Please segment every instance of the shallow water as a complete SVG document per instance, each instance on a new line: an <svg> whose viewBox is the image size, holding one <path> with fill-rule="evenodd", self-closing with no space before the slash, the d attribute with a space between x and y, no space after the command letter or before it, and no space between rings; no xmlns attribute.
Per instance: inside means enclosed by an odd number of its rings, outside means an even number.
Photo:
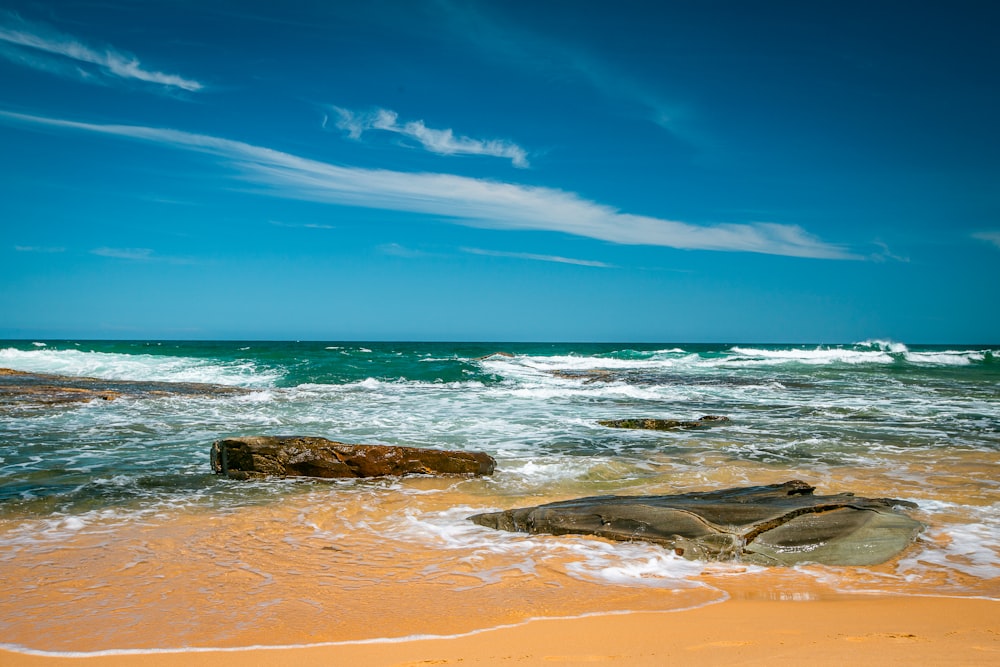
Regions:
<svg viewBox="0 0 1000 667"><path fill-rule="evenodd" d="M741 595L799 599L804 596L871 593L1000 597L1000 349L983 346L920 347L875 341L843 346L625 345L23 341L0 343L0 367L117 379L208 382L252 388L246 396L131 398L0 414L0 634L5 644L51 651L309 643L462 632L540 617L627 610L682 609ZM799 567L782 571L686 561L656 546L581 538L513 535L477 527L465 519L473 513L601 493L674 493L794 480L805 479L822 494L844 492L914 501L927 528L915 544L892 563L870 568ZM208 448L216 438L254 434L318 435L341 441L488 451L499 463L495 476L485 479L233 482L209 473ZM699 431L645 432L604 428L596 420L631 417L694 419L706 414L727 415L732 421Z"/></svg>

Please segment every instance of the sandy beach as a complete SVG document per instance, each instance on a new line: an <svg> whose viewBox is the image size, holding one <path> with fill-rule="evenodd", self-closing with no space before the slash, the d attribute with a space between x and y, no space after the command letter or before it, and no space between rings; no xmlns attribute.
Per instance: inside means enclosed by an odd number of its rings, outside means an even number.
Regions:
<svg viewBox="0 0 1000 667"><path fill-rule="evenodd" d="M544 620L452 638L294 648L107 655L88 657L52 657L0 652L0 663L12 667L33 667L71 665L148 665L170 667L185 665L272 665L302 667L314 665L401 665L584 664L660 665L675 662L703 665L764 665L779 660L805 661L812 665L874 664L885 665L1000 665L1000 605L989 600L915 597L861 598L798 602L738 599L682 612L620 614L560 620Z"/></svg>

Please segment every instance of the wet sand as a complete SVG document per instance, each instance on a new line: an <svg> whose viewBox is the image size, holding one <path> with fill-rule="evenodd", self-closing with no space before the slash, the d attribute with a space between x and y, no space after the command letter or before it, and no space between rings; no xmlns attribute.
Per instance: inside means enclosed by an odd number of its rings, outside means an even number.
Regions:
<svg viewBox="0 0 1000 667"><path fill-rule="evenodd" d="M0 643L38 651L40 656L0 652L0 665L89 663L94 664L374 664L474 664L615 661L621 664L657 664L680 659L697 664L756 664L779 657L807 658L812 664L842 664L847 660L885 664L1000 664L1000 603L990 558L930 527L900 559L869 568L752 568L733 563L691 564L642 544L610 543L594 538L539 538L480 531L461 517L497 500L486 482L417 478L360 485L301 485L282 500L219 510L189 506L122 519L9 520L0 529L5 547L0 553ZM639 567L623 585L609 585L620 567Z"/></svg>
<svg viewBox="0 0 1000 667"><path fill-rule="evenodd" d="M269 665L299 667L315 665L405 665L582 664L661 665L679 661L701 665L764 665L779 660L805 661L812 665L874 664L885 665L1000 665L1000 604L989 600L915 597L859 598L797 602L739 598L693 610L673 612L647 612L557 620L544 620L452 638L294 648L108 655L85 657L50 657L0 652L0 663L9 667L59 667L69 665L147 665L169 667L200 665ZM261 641L266 643L267 629L261 628Z"/></svg>

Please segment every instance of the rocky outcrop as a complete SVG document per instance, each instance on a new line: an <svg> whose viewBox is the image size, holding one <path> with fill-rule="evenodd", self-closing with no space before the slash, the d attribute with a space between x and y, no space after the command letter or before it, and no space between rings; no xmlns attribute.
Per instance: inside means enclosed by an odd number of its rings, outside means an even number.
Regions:
<svg viewBox="0 0 1000 667"><path fill-rule="evenodd" d="M472 360L477 361L481 361L488 360L496 358L514 358L514 354L504 351L497 351L492 353L478 357L477 357Z"/></svg>
<svg viewBox="0 0 1000 667"><path fill-rule="evenodd" d="M636 429L664 431L671 430L687 430L704 428L712 424L729 421L729 417L713 415L706 415L695 421L685 421L666 419L642 418L606 420L599 420L598 423L603 426L615 428Z"/></svg>
<svg viewBox="0 0 1000 667"><path fill-rule="evenodd" d="M414 474L453 475L490 475L495 469L495 459L484 453L380 445L346 444L319 437L287 436L254 436L219 440L213 443L211 450L211 464L214 471L234 479L247 479L296 476L320 478L337 478L395 476Z"/></svg>
<svg viewBox="0 0 1000 667"><path fill-rule="evenodd" d="M77 376L24 372L0 367L0 413L48 406L86 402L97 400L114 400L121 397L151 397L177 395L190 396L207 396L245 394L250 390L237 387L197 383L117 380Z"/></svg>
<svg viewBox="0 0 1000 667"><path fill-rule="evenodd" d="M789 565L812 562L834 565L873 565L890 559L912 542L923 525L896 509L917 507L911 502L884 498L861 498L848 493L828 496L813 496L814 487L795 479L781 484L675 495L590 497L538 506L476 515L469 518L479 525L508 531L560 535L573 534L592 535L619 541L644 541L660 544L691 560L733 560L766 565Z"/></svg>

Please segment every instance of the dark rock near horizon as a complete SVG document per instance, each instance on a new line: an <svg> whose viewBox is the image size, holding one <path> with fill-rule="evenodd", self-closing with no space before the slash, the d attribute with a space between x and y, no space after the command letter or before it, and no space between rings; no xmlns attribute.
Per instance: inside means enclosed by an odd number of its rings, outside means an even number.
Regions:
<svg viewBox="0 0 1000 667"><path fill-rule="evenodd" d="M642 418L606 420L599 420L598 423L603 426L614 428L666 431L671 430L690 430L704 428L712 424L729 421L729 417L714 415L705 415L695 421L686 421L666 419Z"/></svg>
<svg viewBox="0 0 1000 667"><path fill-rule="evenodd" d="M625 368L623 369L558 369L547 371L554 377L562 379L580 381L584 384L605 383L620 383L639 386L714 386L747 387L758 386L763 381L758 377L743 377L735 375L708 375L684 373L661 368L643 369ZM807 389L816 387L815 382L804 381L800 378L781 375L768 379L769 383L776 382L786 389Z"/></svg>
<svg viewBox="0 0 1000 667"><path fill-rule="evenodd" d="M474 358L473 361L480 361L487 360L498 357L507 358L513 358L516 356L510 352L502 351L497 351L489 354Z"/></svg>
<svg viewBox="0 0 1000 667"><path fill-rule="evenodd" d="M214 471L234 479L257 479L271 477L354 478L419 474L442 475L489 475L495 470L495 459L484 453L383 445L347 444L318 437L294 436L252 436L217 440L211 447L211 464Z"/></svg>
<svg viewBox="0 0 1000 667"><path fill-rule="evenodd" d="M89 377L27 372L0 368L0 413L25 408L35 408L100 400L112 401L122 397L142 398L178 395L183 396L224 396L250 393L246 388L200 383L120 380L112 380Z"/></svg>
<svg viewBox="0 0 1000 667"><path fill-rule="evenodd" d="M482 526L516 532L559 535L591 535L619 541L645 541L662 545L691 560L737 561L765 565L792 565L811 562L833 565L871 565L885 562L911 544L923 525L896 508L916 508L913 503L896 499L858 497L848 493L826 496L813 496L814 487L797 479L780 484L674 495L640 496L598 496L471 516L470 520Z"/></svg>

